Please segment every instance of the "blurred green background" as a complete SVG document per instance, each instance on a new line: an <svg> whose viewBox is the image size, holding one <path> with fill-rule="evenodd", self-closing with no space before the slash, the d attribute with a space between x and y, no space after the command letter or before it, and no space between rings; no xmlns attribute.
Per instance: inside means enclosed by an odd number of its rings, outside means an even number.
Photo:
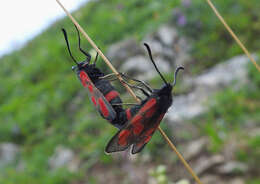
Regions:
<svg viewBox="0 0 260 184"><path fill-rule="evenodd" d="M56 22L44 32L29 42L21 49L4 56L0 60L0 97L1 101L0 108L0 143L13 143L19 147L18 155L14 161L7 164L0 164L0 183L9 184L17 183L22 184L53 184L101 183L99 177L107 179L108 183L133 183L120 168L130 162L128 157L121 154L110 156L104 154L104 148L108 141L117 130L99 117L90 103L80 83L75 75L70 69L73 64L68 56L63 36L60 30L63 26L67 29L74 55L80 60L84 59L77 50L77 41L73 25L68 18ZM112 0L96 0L88 3L73 13L75 17L105 54L111 44L127 38L131 36L140 41L148 34L157 30L162 24L169 23L175 25L181 37L185 37L189 40L192 62L186 67L191 75L197 75L223 61L243 53L224 28L204 0L199 0L190 2L162 0L130 0L126 1ZM208 112L201 116L188 122L195 125L201 137L207 137L210 142L206 150L208 155L222 154L223 148L229 144L230 137L233 137L241 149L236 152L236 160L246 164L249 168L247 172L241 175L245 182L251 184L260 183L259 169L260 159L260 134L249 136L244 130L249 126L259 130L260 112L260 75L252 64L248 62L249 81L240 88L234 92L233 88L224 88L210 99L216 103L207 106ZM250 50L258 55L260 44L259 36L260 32L260 5L258 0L245 0L229 1L219 0L214 3L230 25ZM140 170L159 183L169 183L183 178L181 174L174 176L171 172L177 171L170 166L178 163L179 168L183 168L162 138L157 132L152 140L137 158L138 162L134 162L129 165L137 165ZM57 169L51 169L50 159L57 150L65 148L74 152L75 158L73 162L80 163L76 171L64 166ZM186 17L185 25L178 26L175 19L176 12ZM99 58L98 65L106 74L110 72ZM92 49L85 39L83 45L88 50ZM166 171L160 166L158 175L156 168L161 164L167 167ZM149 172L145 169L141 169L143 164L148 168L154 168ZM170 131L166 131L172 139L176 138ZM160 86L161 82L155 77L156 86ZM181 81L177 87L181 94ZM110 178L103 173L110 173ZM167 128L167 125L163 124L162 128ZM187 136L185 143L190 141ZM176 146L181 147L182 141ZM161 176L165 179L157 180ZM191 166L196 168L196 163ZM220 119L223 123L217 123ZM225 136L219 136L224 132ZM149 162L144 161L148 158Z"/></svg>

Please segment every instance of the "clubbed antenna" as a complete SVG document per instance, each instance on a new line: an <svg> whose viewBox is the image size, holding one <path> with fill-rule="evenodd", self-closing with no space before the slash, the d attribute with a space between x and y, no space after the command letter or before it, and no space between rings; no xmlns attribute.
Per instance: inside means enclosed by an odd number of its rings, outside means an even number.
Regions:
<svg viewBox="0 0 260 184"><path fill-rule="evenodd" d="M62 31L67 45L68 51L73 61L78 65L79 65L75 59L72 55L69 44L67 34L65 29L63 28L62 27Z"/></svg>
<svg viewBox="0 0 260 184"><path fill-rule="evenodd" d="M147 43L144 43L144 45L147 49L149 56L156 70L159 74L164 82L166 83L164 84L168 84L164 77L163 76L160 72L155 63L152 56L150 47L149 46Z"/></svg>
<svg viewBox="0 0 260 184"><path fill-rule="evenodd" d="M78 37L78 46L80 51L86 56L88 61L92 60L91 59L91 55L89 54L81 48L80 42L81 42L80 38L80 34L78 29L76 25L74 25L76 29Z"/></svg>
<svg viewBox="0 0 260 184"><path fill-rule="evenodd" d="M176 81L177 75L179 71L180 70L184 70L184 67L180 66L182 67L178 67L175 71L174 78L173 86L177 85L176 84Z"/></svg>

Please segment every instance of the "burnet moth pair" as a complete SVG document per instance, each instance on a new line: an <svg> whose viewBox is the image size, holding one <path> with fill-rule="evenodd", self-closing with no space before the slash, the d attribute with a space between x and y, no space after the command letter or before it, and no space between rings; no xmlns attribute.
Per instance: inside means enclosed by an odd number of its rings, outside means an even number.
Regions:
<svg viewBox="0 0 260 184"><path fill-rule="evenodd" d="M105 152L108 153L123 151L132 145L133 145L131 153L134 154L140 152L150 140L153 134L158 127L165 114L172 103L172 89L175 84L178 71L185 68L181 67L178 67L175 72L173 84L167 82L158 69L152 57L151 51L148 44L144 44L148 51L152 63L165 84L161 89L152 89L146 86L147 91L144 89L140 89L147 97L138 104L125 110L122 107L122 101L119 96L119 95L109 81L103 78L104 74L95 65L97 58L97 56L93 64L90 64L91 56L80 47L80 37L77 29L78 36L79 48L82 53L87 56L87 60L79 63L74 59L71 53L67 37L66 31L62 29L67 45L70 56L77 65L72 69L76 71L78 76L83 86L87 89L90 99L103 118L107 120L115 126L120 129L112 139L111 139L106 147Z"/></svg>

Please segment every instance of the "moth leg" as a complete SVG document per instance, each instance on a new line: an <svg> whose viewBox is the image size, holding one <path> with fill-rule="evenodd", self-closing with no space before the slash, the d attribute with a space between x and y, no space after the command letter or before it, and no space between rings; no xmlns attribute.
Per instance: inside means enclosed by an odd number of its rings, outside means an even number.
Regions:
<svg viewBox="0 0 260 184"><path fill-rule="evenodd" d="M110 105L119 105L117 106L124 105L139 105L139 103L115 103Z"/></svg>
<svg viewBox="0 0 260 184"><path fill-rule="evenodd" d="M123 78L123 82L126 82L124 83L129 84L125 81L130 80L131 80L143 85L148 91L152 93L153 91L153 90L146 82L136 79L133 78L125 74L120 72L119 74L111 73L111 74L106 75L102 77L99 78L101 79L105 79L115 81L113 80L118 80L117 76L118 78L118 74L119 75ZM137 85L139 84L135 85L136 86L140 87ZM131 84L128 85L131 86Z"/></svg>
<svg viewBox="0 0 260 184"><path fill-rule="evenodd" d="M124 83L128 85L128 86L132 88L139 89L145 96L150 97L150 94L149 94L142 88L138 86L130 84L124 80L123 81Z"/></svg>
<svg viewBox="0 0 260 184"><path fill-rule="evenodd" d="M108 74L102 77L99 77L99 79L105 79L110 81L114 81L119 79L117 77L118 75L119 74L112 73L110 74Z"/></svg>
<svg viewBox="0 0 260 184"><path fill-rule="evenodd" d="M138 83L137 85L133 85L127 82L126 79L129 79L135 81L139 83L141 83L145 86L148 91L152 93L152 90L145 82L137 80L138 79L132 79L124 74L122 73L117 74L113 73L109 74L108 74L102 77L99 77L99 79L106 79L110 81L113 81L118 80L118 75L122 76L123 80L121 81L126 84L130 87L141 90L144 95L148 97L150 96L142 87L138 86Z"/></svg>
<svg viewBox="0 0 260 184"><path fill-rule="evenodd" d="M121 76L125 79L129 79L139 83L143 85L148 91L152 93L153 91L151 87L145 82L144 81L133 78L123 73L120 73Z"/></svg>

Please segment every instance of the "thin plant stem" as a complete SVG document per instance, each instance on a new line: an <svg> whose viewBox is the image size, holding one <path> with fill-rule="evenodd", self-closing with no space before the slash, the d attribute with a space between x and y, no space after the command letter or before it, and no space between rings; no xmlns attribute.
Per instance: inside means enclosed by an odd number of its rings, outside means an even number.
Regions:
<svg viewBox="0 0 260 184"><path fill-rule="evenodd" d="M125 86L128 92L134 97L137 102L141 102L140 101L130 87L125 84L124 84L123 80L119 74L119 72L115 69L111 63L105 56L102 52L95 44L92 40L82 28L79 24L65 8L61 3L59 0L56 0L57 2L65 12L67 15L77 27L79 30L83 35L90 43L99 54L108 66L116 75L119 79L121 83ZM188 171L193 177L198 184L202 184L202 183L198 177L194 172L190 166L183 157L178 151L177 149L165 133L159 126L158 128L159 130L162 135L171 148L177 155Z"/></svg>
<svg viewBox="0 0 260 184"><path fill-rule="evenodd" d="M258 71L260 72L260 66L257 64L255 60L247 49L244 45L232 30L221 15L220 14L216 8L211 1L212 0L206 0L209 5L212 9L218 18L223 24L224 26L228 31L233 38L245 53L253 64L254 64Z"/></svg>

